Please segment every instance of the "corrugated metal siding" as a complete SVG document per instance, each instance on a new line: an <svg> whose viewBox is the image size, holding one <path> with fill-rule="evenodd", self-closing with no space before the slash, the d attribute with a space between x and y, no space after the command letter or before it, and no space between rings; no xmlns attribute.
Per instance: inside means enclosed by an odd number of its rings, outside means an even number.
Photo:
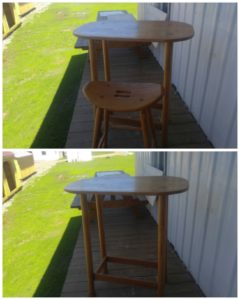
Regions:
<svg viewBox="0 0 240 300"><path fill-rule="evenodd" d="M169 209L168 238L205 294L208 296L224 296L226 297L237 296L237 154L232 152L227 152L223 153L217 152L168 152L167 157L167 175L180 176L189 180L189 191L183 194L171 196L169 200ZM151 160L151 153L141 153L136 162L143 166L146 162L156 167Z"/></svg>
<svg viewBox="0 0 240 300"><path fill-rule="evenodd" d="M226 148L237 147L237 3L171 3L170 19L186 22L192 24L196 33L192 40L178 43L175 43L174 47L172 81L177 88L180 94L208 137L215 147ZM139 4L139 17L148 19L150 4ZM161 46L157 49L152 49L160 64L162 63Z"/></svg>

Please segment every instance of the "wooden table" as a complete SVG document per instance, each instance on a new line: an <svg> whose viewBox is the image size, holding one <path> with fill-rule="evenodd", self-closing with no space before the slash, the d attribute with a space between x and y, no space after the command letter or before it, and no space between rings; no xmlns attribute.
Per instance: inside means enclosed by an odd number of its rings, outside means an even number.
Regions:
<svg viewBox="0 0 240 300"><path fill-rule="evenodd" d="M103 21L109 21L109 20L113 21L117 21L121 20L124 21L128 20L127 21L135 20L133 15L128 13L126 10L113 10L109 11L98 11L96 22ZM79 48L83 50L89 50L88 45L88 41L85 39L79 38L78 37L75 46L75 48ZM101 46L100 42L98 46L97 44L97 48L101 49Z"/></svg>
<svg viewBox="0 0 240 300"><path fill-rule="evenodd" d="M109 176L89 179L85 179L72 183L65 187L65 191L79 195L81 200L84 243L87 271L88 280L89 296L95 296L94 280L106 281L150 288L155 288L158 296L163 296L164 292L166 264L167 234L168 195L173 194L182 193L188 189L188 182L183 178L164 176L154 177ZM157 262L120 257L113 257L108 255L105 243L105 237L103 221L103 195L129 195L133 196L142 195L156 195L157 207L158 215L157 219L158 223L157 234ZM157 272L157 278L156 282L137 279L132 279L120 276L115 276L108 274L107 266L108 262L114 263L134 265L139 265L145 267L156 268ZM93 264L89 220L86 196L89 193L94 193L96 201L97 218L101 258L102 259L96 271L93 270Z"/></svg>
<svg viewBox="0 0 240 300"><path fill-rule="evenodd" d="M180 22L170 21L104 21L98 22L88 23L78 28L73 33L78 37L89 40L89 54L90 58L91 80L97 80L98 78L97 72L96 51L96 42L100 40L102 41L102 45L104 64L104 68L105 80L110 81L110 70L108 46L109 42L137 42L135 43L162 42L165 44L164 57L164 71L163 82L164 96L162 102L161 128L162 130L161 143L163 147L167 146L168 123L169 115L169 103L171 83L172 58L173 50L173 43L190 39L193 37L194 33L193 27L188 24Z"/></svg>

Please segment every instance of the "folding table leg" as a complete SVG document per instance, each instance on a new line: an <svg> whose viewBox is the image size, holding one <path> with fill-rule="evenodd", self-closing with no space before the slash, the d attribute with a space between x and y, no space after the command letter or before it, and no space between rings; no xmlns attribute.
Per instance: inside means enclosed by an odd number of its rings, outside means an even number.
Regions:
<svg viewBox="0 0 240 300"><path fill-rule="evenodd" d="M103 201L101 196L97 194L95 196L96 202L97 220L98 224L98 228L99 238L100 248L101 258L103 259L107 256L106 252L105 233L104 229L103 218L102 201ZM104 269L104 273L107 273L107 266L105 265Z"/></svg>
<svg viewBox="0 0 240 300"><path fill-rule="evenodd" d="M157 266L158 264L157 271L157 295L159 296L163 296L164 294L164 289L166 278L167 250L167 226L168 204L168 197L163 195L161 195L157 200L157 211L158 215L157 219L158 223L157 234Z"/></svg>
<svg viewBox="0 0 240 300"><path fill-rule="evenodd" d="M86 195L81 193L80 197L81 201L82 215L82 221L83 231L84 245L86 264L87 273L88 279L88 296L91 297L95 296L94 282L93 265L92 253L91 242L91 237L89 223L88 207L87 202Z"/></svg>

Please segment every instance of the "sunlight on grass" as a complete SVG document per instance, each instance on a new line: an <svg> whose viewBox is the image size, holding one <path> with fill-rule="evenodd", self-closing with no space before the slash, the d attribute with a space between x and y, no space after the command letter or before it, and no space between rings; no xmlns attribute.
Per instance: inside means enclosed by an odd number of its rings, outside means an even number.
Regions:
<svg viewBox="0 0 240 300"><path fill-rule="evenodd" d="M56 297L60 296L61 291L79 230L81 222L80 212L70 208L74 195L64 192L64 188L67 184L85 177L93 177L96 171L119 170L123 170L131 175L135 174L134 168L135 164L134 155L118 156L104 158L97 158L92 161L87 162L73 163L62 162L53 167L47 174L39 177L32 178L30 185L15 195L13 204L3 216L3 293L4 297L30 297L34 296L43 297Z"/></svg>
<svg viewBox="0 0 240 300"><path fill-rule="evenodd" d="M31 21L18 29L14 34L12 41L3 52L3 139L4 148L60 148L64 147L81 79L82 72L86 57L83 51L74 48L76 38L72 33L74 29L84 23L96 20L97 12L103 10L125 9L137 16L137 3L99 3L95 4L77 3L53 3L43 13L34 15Z"/></svg>

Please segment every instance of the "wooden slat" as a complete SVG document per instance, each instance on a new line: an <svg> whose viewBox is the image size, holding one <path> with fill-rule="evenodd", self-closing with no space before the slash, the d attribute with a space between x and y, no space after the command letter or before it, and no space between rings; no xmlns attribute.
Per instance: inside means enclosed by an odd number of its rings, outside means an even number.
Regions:
<svg viewBox="0 0 240 300"><path fill-rule="evenodd" d="M102 206L103 204L103 208L117 208L130 207L142 205L147 205L149 201L145 200L141 201L137 199L132 198L124 197L124 199L112 200L103 201ZM73 201L71 205L71 208L76 208L80 209L81 208L79 196L75 196ZM93 202L88 202L88 205L90 209L95 209L95 203Z"/></svg>
<svg viewBox="0 0 240 300"><path fill-rule="evenodd" d="M157 268L157 262L146 261L144 260L135 259L120 257L115 257L107 256L107 262L117 263L122 264L126 264L142 266L152 268Z"/></svg>
<svg viewBox="0 0 240 300"><path fill-rule="evenodd" d="M157 227L155 222L147 211L144 206L140 206L142 215L141 218L135 218L129 209L125 208L114 209L108 209L104 210L104 221L108 248L108 256L133 257L136 259L145 259L151 261L156 261L156 240L157 236L156 231ZM168 244L168 252L167 256L168 268L168 278L164 295L166 297L203 297L203 294L186 268L177 255L172 246ZM87 297L88 293L88 286L86 273L85 258L83 248L82 230L80 228L79 238L76 244L73 255L62 291L61 297ZM107 282L95 281L96 296L101 297L156 297L156 291L153 289L123 285L118 285L112 282ZM129 266L125 264L109 263L108 265L109 273L113 275L152 280L156 280L156 268L146 268L135 265ZM92 245L94 269L98 268L100 263L97 226L96 222L91 222Z"/></svg>
<svg viewBox="0 0 240 300"><path fill-rule="evenodd" d="M96 274L96 273L94 274L95 280L106 281L115 283L120 284L124 284L137 286L149 288L154 288L158 285L155 282L143 280L138 279L126 278L128 277L115 276L107 274Z"/></svg>
<svg viewBox="0 0 240 300"><path fill-rule="evenodd" d="M105 256L99 265L96 270L96 273L100 273L104 270L106 269L107 257L108 256Z"/></svg>

